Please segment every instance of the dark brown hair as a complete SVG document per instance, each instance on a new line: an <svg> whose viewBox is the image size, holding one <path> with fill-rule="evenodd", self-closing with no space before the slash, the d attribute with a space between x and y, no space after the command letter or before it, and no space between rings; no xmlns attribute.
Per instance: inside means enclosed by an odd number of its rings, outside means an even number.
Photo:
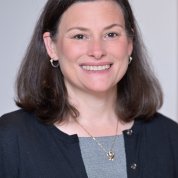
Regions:
<svg viewBox="0 0 178 178"><path fill-rule="evenodd" d="M52 123L64 120L69 113L74 117L78 117L79 113L68 101L68 96L66 88L64 84L63 77L60 68L52 68L49 61L50 60L43 41L43 32L50 32L51 37L55 37L60 19L63 13L73 4L77 2L85 2L88 0L48 0L38 21L32 38L25 55L18 74L17 83L17 95L16 104L20 107L28 111L34 112L41 120L47 123ZM129 37L133 39L133 50L132 54L133 60L129 65L128 70L125 75L118 84L116 110L118 117L127 122L137 118L143 118L147 119L155 113L159 109L162 104L162 94L159 83L150 68L147 62L147 57L145 49L139 34L135 19L129 3L127 0L115 0L122 9L125 21L125 28Z"/></svg>

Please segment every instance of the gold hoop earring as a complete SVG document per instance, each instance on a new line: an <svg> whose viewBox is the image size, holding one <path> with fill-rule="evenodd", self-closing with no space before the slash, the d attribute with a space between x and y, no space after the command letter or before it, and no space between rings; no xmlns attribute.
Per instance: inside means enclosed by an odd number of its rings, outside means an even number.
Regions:
<svg viewBox="0 0 178 178"><path fill-rule="evenodd" d="M59 67L59 63L58 60L55 60L51 58L50 60L51 66L55 68Z"/></svg>

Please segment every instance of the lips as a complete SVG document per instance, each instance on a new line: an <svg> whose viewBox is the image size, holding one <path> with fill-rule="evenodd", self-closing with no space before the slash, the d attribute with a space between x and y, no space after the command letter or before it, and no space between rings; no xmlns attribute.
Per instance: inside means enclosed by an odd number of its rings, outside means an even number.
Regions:
<svg viewBox="0 0 178 178"><path fill-rule="evenodd" d="M104 71L110 69L112 65L111 63L104 63L102 64L84 64L80 65L81 68L87 71Z"/></svg>
<svg viewBox="0 0 178 178"><path fill-rule="evenodd" d="M100 71L107 70L112 66L108 64L109 65L104 65L94 66L88 65L84 65L80 66L82 67L82 69L89 71Z"/></svg>

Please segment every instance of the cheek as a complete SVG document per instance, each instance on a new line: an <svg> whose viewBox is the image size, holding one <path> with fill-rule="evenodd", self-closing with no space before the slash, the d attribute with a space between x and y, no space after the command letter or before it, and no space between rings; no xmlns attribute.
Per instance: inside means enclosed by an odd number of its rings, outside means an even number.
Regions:
<svg viewBox="0 0 178 178"><path fill-rule="evenodd" d="M107 47L108 51L114 55L114 57L120 59L120 60L128 58L132 51L132 44L130 43L126 40L121 40L119 41L115 41L117 42L113 43Z"/></svg>
<svg viewBox="0 0 178 178"><path fill-rule="evenodd" d="M59 52L59 54L58 52L60 58L64 58L68 60L72 60L70 61L76 60L82 55L86 53L86 46L82 44L78 44L70 42L62 41L61 41L58 46Z"/></svg>

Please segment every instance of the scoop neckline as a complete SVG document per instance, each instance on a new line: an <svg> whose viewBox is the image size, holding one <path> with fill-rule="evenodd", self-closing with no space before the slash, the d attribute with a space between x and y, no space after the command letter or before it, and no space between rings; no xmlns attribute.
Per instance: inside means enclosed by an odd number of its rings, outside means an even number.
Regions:
<svg viewBox="0 0 178 178"><path fill-rule="evenodd" d="M70 135L64 132L59 129L53 124L49 125L49 128L52 133L59 139L65 142L71 143L78 142L79 142L79 138L91 138L90 136L86 137L80 137L76 134L74 134ZM124 130L123 129L122 134L118 134L118 136L121 135L119 136L123 135L124 137L125 132L126 134L128 130L132 130L135 134L138 132L138 125L142 122L137 121L139 120L134 120L134 123L133 123L131 128L129 129ZM99 137L94 137L96 138L109 137L113 137L111 136L103 136Z"/></svg>

